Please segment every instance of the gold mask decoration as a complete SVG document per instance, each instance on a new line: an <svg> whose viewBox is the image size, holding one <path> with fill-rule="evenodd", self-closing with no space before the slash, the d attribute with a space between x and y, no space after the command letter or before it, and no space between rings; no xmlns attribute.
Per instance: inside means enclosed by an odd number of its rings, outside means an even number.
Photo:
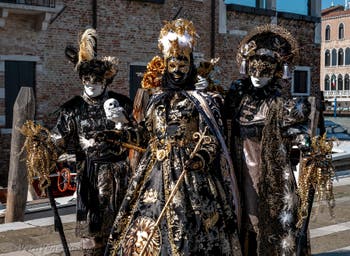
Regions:
<svg viewBox="0 0 350 256"><path fill-rule="evenodd" d="M272 78L275 73L277 67L277 63L273 63L274 61L263 60L259 58L256 58L249 61L248 69L248 73L250 76L257 77L267 77Z"/></svg>
<svg viewBox="0 0 350 256"><path fill-rule="evenodd" d="M190 68L190 64L189 60L181 60L174 58L170 58L167 62L167 69L169 73L174 73L179 72L184 73L184 74L189 72Z"/></svg>

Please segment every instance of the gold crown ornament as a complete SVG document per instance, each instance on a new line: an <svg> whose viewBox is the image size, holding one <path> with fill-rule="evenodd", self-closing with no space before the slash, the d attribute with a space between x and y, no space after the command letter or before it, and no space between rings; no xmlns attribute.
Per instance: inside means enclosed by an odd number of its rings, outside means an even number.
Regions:
<svg viewBox="0 0 350 256"><path fill-rule="evenodd" d="M245 74L247 65L252 59L258 56L264 56L268 60L270 59L272 63L277 63L277 75L284 78L288 73L286 69L287 65L294 65L298 62L299 56L299 47L297 41L291 33L283 27L273 24L267 24L255 28L246 36L242 40L238 48L236 59L237 62L240 67L240 73Z"/></svg>
<svg viewBox="0 0 350 256"><path fill-rule="evenodd" d="M184 56L189 59L194 47L196 43L196 39L198 36L196 32L193 24L191 21L184 19L178 19L166 23L161 30L158 42L158 46L162 53L163 53L164 59L168 59L169 57L173 57Z"/></svg>

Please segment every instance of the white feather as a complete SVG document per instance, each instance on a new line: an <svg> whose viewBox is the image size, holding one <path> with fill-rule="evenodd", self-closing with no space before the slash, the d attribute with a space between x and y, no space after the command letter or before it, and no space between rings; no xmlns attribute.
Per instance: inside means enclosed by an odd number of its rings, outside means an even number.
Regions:
<svg viewBox="0 0 350 256"><path fill-rule="evenodd" d="M189 32L185 31L184 35L180 35L176 33L172 32L170 32L165 35L159 40L161 44L163 47L163 55L167 55L171 47L171 42L177 40L180 47L181 48L192 48L192 43L191 43L193 39L188 33Z"/></svg>
<svg viewBox="0 0 350 256"><path fill-rule="evenodd" d="M92 60L95 56L95 49L96 43L97 33L95 29L88 29L81 35L79 54L79 62L83 61L87 61Z"/></svg>

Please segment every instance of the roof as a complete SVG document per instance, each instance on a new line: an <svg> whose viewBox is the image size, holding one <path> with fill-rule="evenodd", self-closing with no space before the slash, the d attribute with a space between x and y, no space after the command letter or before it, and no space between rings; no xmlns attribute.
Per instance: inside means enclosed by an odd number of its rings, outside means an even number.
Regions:
<svg viewBox="0 0 350 256"><path fill-rule="evenodd" d="M321 13L321 17L324 18L332 17L337 16L343 15L350 14L350 9L344 9L344 6L340 5L336 5L338 6L333 6L322 10Z"/></svg>

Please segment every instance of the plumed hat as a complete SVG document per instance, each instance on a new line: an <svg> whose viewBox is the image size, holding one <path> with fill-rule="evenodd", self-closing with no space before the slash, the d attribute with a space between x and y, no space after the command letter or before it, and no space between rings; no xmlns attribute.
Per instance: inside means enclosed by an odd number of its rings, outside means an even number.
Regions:
<svg viewBox="0 0 350 256"><path fill-rule="evenodd" d="M194 47L198 36L196 32L193 24L191 21L184 19L178 19L166 23L163 27L160 32L158 43L159 48L163 54L164 58L166 59L170 57L176 57L180 55L186 56L189 60Z"/></svg>
<svg viewBox="0 0 350 256"><path fill-rule="evenodd" d="M141 84L142 88L148 89L153 88L160 87L163 74L164 74L166 58L172 57L185 56L189 60L198 36L191 21L184 19L178 19L172 21L166 22L162 29L161 29L158 41L158 46L163 55L163 58L156 56L148 63L146 71L143 76Z"/></svg>
<svg viewBox="0 0 350 256"><path fill-rule="evenodd" d="M79 50L73 46L67 46L65 50L65 54L69 61L75 65L75 69L79 74L80 79L84 79L88 78L94 82L101 82L105 85L110 84L117 72L118 58L108 56L108 57L97 58L97 34L95 29L89 28L84 32L80 38L79 45Z"/></svg>
<svg viewBox="0 0 350 256"><path fill-rule="evenodd" d="M245 66L245 62L249 62L252 57L261 56L268 56L274 59L277 64L277 73L282 75L282 69L283 65L295 65L299 58L299 50L298 43L290 32L284 28L280 26L272 24L265 24L267 25L260 26L251 31L248 35L244 37L239 46L236 58L237 63L241 66Z"/></svg>

